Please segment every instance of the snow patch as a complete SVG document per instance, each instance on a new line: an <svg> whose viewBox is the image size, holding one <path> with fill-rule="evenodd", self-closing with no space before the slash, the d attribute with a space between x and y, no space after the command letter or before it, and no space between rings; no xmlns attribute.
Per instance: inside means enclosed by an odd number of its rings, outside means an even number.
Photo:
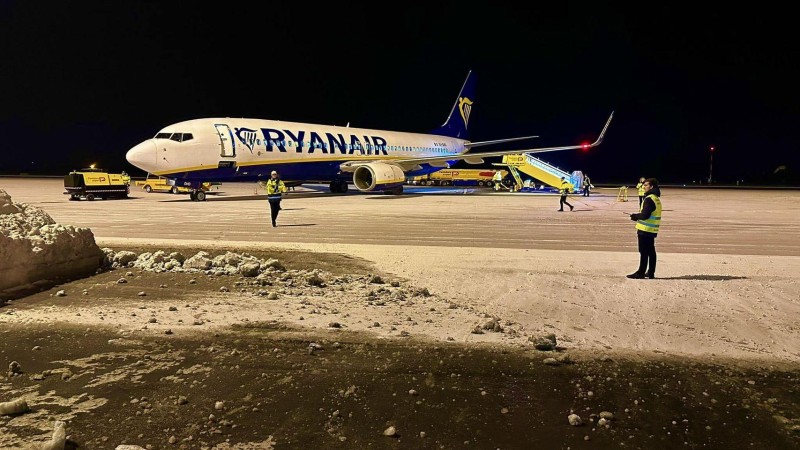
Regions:
<svg viewBox="0 0 800 450"><path fill-rule="evenodd" d="M42 209L26 204L14 203L6 191L0 189L0 300L16 298L28 292L53 285L61 281L91 275L100 267L103 260L103 254L95 242L91 229L58 224Z"/></svg>

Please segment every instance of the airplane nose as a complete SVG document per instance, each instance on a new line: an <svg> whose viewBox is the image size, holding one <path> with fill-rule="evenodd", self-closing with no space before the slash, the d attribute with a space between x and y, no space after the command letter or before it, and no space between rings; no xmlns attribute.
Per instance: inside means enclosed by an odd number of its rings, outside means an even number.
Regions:
<svg viewBox="0 0 800 450"><path fill-rule="evenodd" d="M148 140L136 145L127 152L126 158L129 163L138 168L147 172L151 172L155 170L157 155L156 146L154 140Z"/></svg>

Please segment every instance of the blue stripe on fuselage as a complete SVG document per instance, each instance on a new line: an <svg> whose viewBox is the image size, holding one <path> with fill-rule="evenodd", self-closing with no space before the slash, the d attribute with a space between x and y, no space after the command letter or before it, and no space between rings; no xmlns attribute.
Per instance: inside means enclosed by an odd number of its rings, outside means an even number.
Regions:
<svg viewBox="0 0 800 450"><path fill-rule="evenodd" d="M348 173L340 173L339 165L344 161L339 160L329 161L301 162L281 163L277 161L257 165L241 166L237 168L217 168L165 174L166 177L176 179L176 185L187 186L193 182L198 183L208 181L228 182L237 181L247 182L268 179L272 170L278 171L284 181L321 182L329 182L336 179L353 177ZM440 167L432 167L424 163L421 169L407 172L406 176L416 176L429 174L444 169Z"/></svg>

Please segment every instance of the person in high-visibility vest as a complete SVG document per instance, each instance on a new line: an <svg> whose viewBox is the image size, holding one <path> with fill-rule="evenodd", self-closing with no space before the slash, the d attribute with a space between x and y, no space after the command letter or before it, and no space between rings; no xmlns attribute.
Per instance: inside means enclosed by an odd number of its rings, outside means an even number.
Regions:
<svg viewBox="0 0 800 450"><path fill-rule="evenodd" d="M657 256L655 246L655 240L659 232L662 215L662 204L660 198L661 195L657 180L653 178L648 178L642 183L645 193L645 197L640 207L640 213L630 214L631 220L635 221L636 225L638 245L638 250L640 254L640 261L639 266L636 272L627 275L628 278L639 279L646 278L655 279L656 260Z"/></svg>
<svg viewBox="0 0 800 450"><path fill-rule="evenodd" d="M276 228L276 220L281 209L280 203L282 199L282 195L288 191L285 185L278 175L277 171L272 171L270 180L267 181L266 186L268 200L270 205L271 213L272 226Z"/></svg>
<svg viewBox="0 0 800 450"><path fill-rule="evenodd" d="M497 191L502 187L502 188L506 188L504 184L503 183L503 174L500 170L496 170L493 176L494 189Z"/></svg>
<svg viewBox="0 0 800 450"><path fill-rule="evenodd" d="M567 181L565 177L561 177L561 182L560 191L561 195L560 200L560 209L557 211L564 211L563 207L564 207L565 203L569 207L571 212L574 208L574 206L567 202L567 196L570 192L571 184Z"/></svg>
<svg viewBox="0 0 800 450"><path fill-rule="evenodd" d="M582 192L583 196L587 196L587 198L590 194L590 188L594 188L588 175L589 174L584 174L583 180L582 183Z"/></svg>
<svg viewBox="0 0 800 450"><path fill-rule="evenodd" d="M639 181L636 186L638 194L640 209L645 195L645 190L643 186L645 181L645 177L640 177Z"/></svg>

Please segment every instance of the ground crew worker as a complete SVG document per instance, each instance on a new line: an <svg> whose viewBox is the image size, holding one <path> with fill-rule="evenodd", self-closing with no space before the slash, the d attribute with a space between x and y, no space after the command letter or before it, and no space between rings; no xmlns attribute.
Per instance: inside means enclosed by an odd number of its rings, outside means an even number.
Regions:
<svg viewBox="0 0 800 450"><path fill-rule="evenodd" d="M496 170L493 177L494 187L497 192L501 187L505 188L505 187L502 182L503 180L503 175L501 171L500 170Z"/></svg>
<svg viewBox="0 0 800 450"><path fill-rule="evenodd" d="M574 208L573 205L567 202L567 196L569 193L571 185L567 182L565 177L561 177L561 184L560 191L561 195L560 200L560 209L557 211L564 211L563 207L565 204L569 207L571 212Z"/></svg>
<svg viewBox="0 0 800 450"><path fill-rule="evenodd" d="M588 174L584 174L582 185L583 191L583 196L587 196L587 198L590 194L590 187L592 187L590 177L589 179Z"/></svg>
<svg viewBox="0 0 800 450"><path fill-rule="evenodd" d="M640 263L637 271L626 276L635 279L649 278L651 279L655 278L656 260L655 239L659 231L662 211L662 204L660 200L660 191L657 180L653 178L645 179L642 184L646 194L639 213L630 214L631 220L636 221L638 248L640 255Z"/></svg>
<svg viewBox="0 0 800 450"><path fill-rule="evenodd" d="M644 186L645 179L644 177L640 177L639 181L636 186L638 194L640 208L641 208L643 200L644 200L645 192Z"/></svg>
<svg viewBox="0 0 800 450"><path fill-rule="evenodd" d="M276 220L281 209L280 204L283 193L287 192L287 188L279 176L277 171L272 171L270 180L267 181L266 186L268 200L270 205L271 213L272 226L276 228Z"/></svg>

